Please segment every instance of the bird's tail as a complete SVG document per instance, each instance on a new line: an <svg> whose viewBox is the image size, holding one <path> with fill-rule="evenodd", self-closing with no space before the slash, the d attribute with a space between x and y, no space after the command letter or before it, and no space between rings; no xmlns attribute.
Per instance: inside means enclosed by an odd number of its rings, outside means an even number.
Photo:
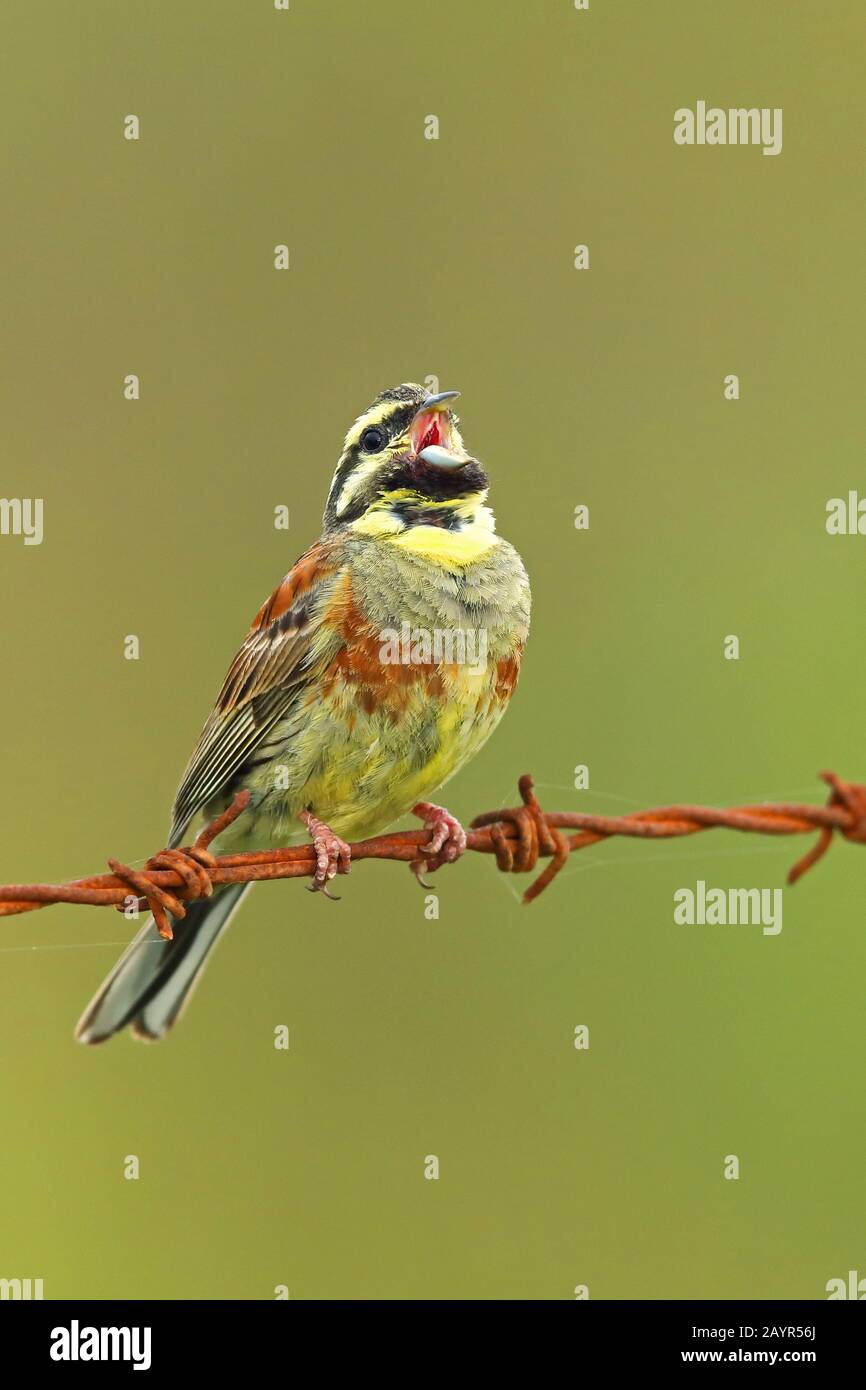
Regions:
<svg viewBox="0 0 866 1390"><path fill-rule="evenodd" d="M209 953L230 920L250 884L235 884L218 890L213 896L188 904L184 918L174 924L174 936L171 942L160 937L151 916L119 960L85 1011L75 1030L76 1040L88 1044L102 1042L129 1024L138 1039L154 1042L165 1036L179 1015L201 973Z"/></svg>

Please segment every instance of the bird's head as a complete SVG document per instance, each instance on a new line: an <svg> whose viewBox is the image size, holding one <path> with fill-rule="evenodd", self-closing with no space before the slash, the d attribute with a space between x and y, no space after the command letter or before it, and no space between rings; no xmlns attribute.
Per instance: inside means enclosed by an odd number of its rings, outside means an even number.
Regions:
<svg viewBox="0 0 866 1390"><path fill-rule="evenodd" d="M452 407L459 392L445 391L433 394L417 383L408 383L383 391L350 428L332 482L324 516L325 530L349 528L361 535L394 535L418 525L445 527L458 530L474 521L485 500L488 480L481 464L465 450Z"/></svg>

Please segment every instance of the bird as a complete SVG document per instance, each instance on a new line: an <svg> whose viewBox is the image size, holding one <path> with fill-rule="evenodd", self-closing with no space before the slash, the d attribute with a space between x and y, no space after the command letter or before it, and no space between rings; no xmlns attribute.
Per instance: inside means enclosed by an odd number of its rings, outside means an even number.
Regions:
<svg viewBox="0 0 866 1390"><path fill-rule="evenodd" d="M312 840L316 864L308 887L329 897L332 878L351 869L350 841L378 834L412 811L430 834L412 868L418 877L460 857L467 839L459 820L429 798L480 749L501 719L517 684L530 618L530 584L520 554L496 530L485 467L465 449L453 403L461 393L408 382L382 391L349 429L328 492L320 538L300 557L259 610L232 663L180 781L173 805L168 847L180 847L194 821L219 815L242 789L249 794L247 810L210 845L219 854L283 845L306 834ZM157 1041L170 1031L250 884L231 884L188 903L169 940L150 916L99 989L76 1026L75 1037L84 1044L99 1043L128 1027L138 1040Z"/></svg>

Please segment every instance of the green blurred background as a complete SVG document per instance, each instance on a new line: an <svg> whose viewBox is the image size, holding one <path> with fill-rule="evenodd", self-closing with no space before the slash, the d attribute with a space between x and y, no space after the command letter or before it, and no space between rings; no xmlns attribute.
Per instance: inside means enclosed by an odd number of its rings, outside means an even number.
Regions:
<svg viewBox="0 0 866 1390"><path fill-rule="evenodd" d="M5 662L0 697L4 809L0 881L61 879L101 870L108 853L137 862L163 844L175 782L251 615L318 530L326 489L346 426L381 387L431 374L461 391L464 436L489 467L500 529L519 546L533 578L534 624L519 693L499 733L445 795L459 816L515 801L517 774L532 769L548 807L614 813L677 800L729 804L772 798L819 799L818 768L863 777L863 538L827 536L824 505L863 480L863 6L851 3L591 3L353 3L202 0L133 6L98 0L62 8L11 0L3 7L3 495L45 498L45 543L0 537ZM5 922L0 949L3 1140L0 1277L43 1277L46 1297L195 1297L353 1299L568 1299L584 1283L593 1298L823 1298L827 1279L866 1268L863 851L845 845L784 899L784 930L674 926L672 892L683 885L776 887L806 843L718 834L653 848L625 842L586 851L533 908L480 856L438 876L440 920L428 923L411 875L388 864L359 866L334 907L291 883L259 887L215 958L188 1014L165 1046L76 1047L71 1028L131 931L119 916L69 906ZM697 102L784 108L784 149L675 147L672 112ZM125 374L141 375L141 401L123 400ZM590 271L573 270L574 244L590 245ZM723 400L723 377L740 374L741 400ZM273 246L290 245L291 270L273 270ZM290 534L273 528L277 504L291 506ZM739 1155L741 1180L723 1180L724 1155ZM722 659L727 633L740 635L741 660ZM575 764L590 765L590 790L573 790ZM121 135L128 113L142 121L138 144ZM573 1049L575 1025L590 1026L590 1051ZM291 1028L290 1051L273 1050L276 1025ZM579 502L592 508L588 533L572 525ZM141 660L123 660L128 633L140 636ZM440 117L439 142L422 138L426 115ZM124 1181L124 1156L135 1153L142 1178ZM440 1156L440 1181L422 1176L429 1153Z"/></svg>

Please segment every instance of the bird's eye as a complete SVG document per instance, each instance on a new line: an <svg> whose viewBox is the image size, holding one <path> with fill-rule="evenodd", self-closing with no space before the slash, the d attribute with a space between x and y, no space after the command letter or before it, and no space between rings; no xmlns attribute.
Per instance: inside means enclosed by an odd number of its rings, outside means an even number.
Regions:
<svg viewBox="0 0 866 1390"><path fill-rule="evenodd" d="M386 441L386 436L383 430L374 426L365 430L361 437L361 446L366 453L375 453L380 451L384 448Z"/></svg>

